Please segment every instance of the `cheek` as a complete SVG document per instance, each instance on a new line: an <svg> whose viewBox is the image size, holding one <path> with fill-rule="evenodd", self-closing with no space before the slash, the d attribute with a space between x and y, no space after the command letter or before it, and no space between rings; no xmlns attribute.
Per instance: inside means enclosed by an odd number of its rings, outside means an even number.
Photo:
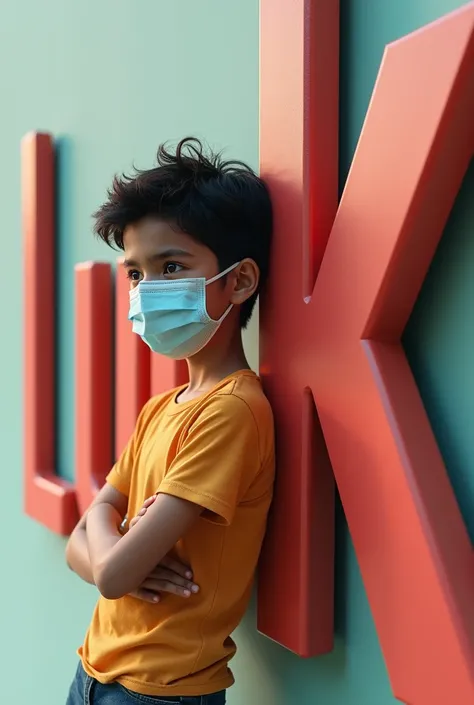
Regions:
<svg viewBox="0 0 474 705"><path fill-rule="evenodd" d="M218 320L224 313L228 307L230 302L228 293L225 287L219 286L212 286L206 288L206 306L208 315L214 320Z"/></svg>

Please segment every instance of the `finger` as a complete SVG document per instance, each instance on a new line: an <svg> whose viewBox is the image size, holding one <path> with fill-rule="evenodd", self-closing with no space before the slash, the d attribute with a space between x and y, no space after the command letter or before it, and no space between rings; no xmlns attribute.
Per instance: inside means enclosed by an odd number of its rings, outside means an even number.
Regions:
<svg viewBox="0 0 474 705"><path fill-rule="evenodd" d="M197 593L199 591L199 587L193 582L186 579L170 570L167 569L159 565L147 578L160 583L171 583L187 590L193 593Z"/></svg>
<svg viewBox="0 0 474 705"><path fill-rule="evenodd" d="M147 578L142 585L143 588L156 592L164 592L187 598L191 596L193 591L189 588L178 584L169 580Z"/></svg>
<svg viewBox="0 0 474 705"><path fill-rule="evenodd" d="M193 578L193 574L190 567L175 559L169 556L165 556L159 564L171 570L175 573L183 577L191 580Z"/></svg>
<svg viewBox="0 0 474 705"><path fill-rule="evenodd" d="M160 597L159 593L155 592L152 590L142 587L141 587L135 591L131 593L131 597L132 596L143 601L156 604L156 603L160 602Z"/></svg>
<svg viewBox="0 0 474 705"><path fill-rule="evenodd" d="M156 495L153 495L145 500L142 506L142 509L145 509L152 505L156 499Z"/></svg>
<svg viewBox="0 0 474 705"><path fill-rule="evenodd" d="M135 517L131 521L129 525L130 528L133 528L142 516L143 517L146 513L148 508L153 504L156 499L156 494L154 496L147 498L144 502L141 508Z"/></svg>
<svg viewBox="0 0 474 705"><path fill-rule="evenodd" d="M129 526L131 528L136 525L137 522L146 514L147 508L142 508L138 513L131 521Z"/></svg>

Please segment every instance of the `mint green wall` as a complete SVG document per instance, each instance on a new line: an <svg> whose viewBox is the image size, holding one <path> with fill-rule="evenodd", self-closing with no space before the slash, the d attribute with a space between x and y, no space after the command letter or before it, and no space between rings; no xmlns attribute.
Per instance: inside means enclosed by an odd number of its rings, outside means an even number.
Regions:
<svg viewBox="0 0 474 705"><path fill-rule="evenodd" d="M0 443L3 453L2 573L0 578L1 684L0 702L21 705L62 705L76 665L75 649L81 641L91 614L96 592L76 579L64 565L64 542L22 515L22 300L19 148L22 135L32 129L50 130L59 138L60 200L59 304L61 362L59 464L61 473L72 479L74 450L73 379L73 264L85 259L114 259L111 253L92 239L90 214L102 198L115 170L127 169L133 161L140 167L151 166L159 140L197 134L258 166L258 0L239 0L238 4L216 0L99 0L14 0L4 0L0 12L0 84L2 109L0 116L0 183L2 222L1 251L8 275L3 283L9 297L3 313L2 386L0 397Z"/></svg>
<svg viewBox="0 0 474 705"><path fill-rule="evenodd" d="M133 159L138 166L149 166L158 141L196 132L256 166L258 159L258 1L244 0L234 3L217 0L142 0L138 3L119 1L4 0L0 25L0 85L2 89L0 188L3 220L2 253L8 271L9 306L4 308L5 342L1 354L4 372L0 402L0 441L4 457L4 484L0 626L2 635L2 701L25 705L61 705L75 665L74 651L87 625L95 592L68 572L63 561L63 542L22 515L22 325L19 140L30 129L46 129L58 136L60 179L59 225L60 405L59 469L66 477L73 478L74 437L73 392L73 264L84 259L113 259L90 235L90 214L103 195L114 171L127 168ZM469 320L467 303L474 295L470 265L474 266L474 240L469 237L474 223L471 177L461 196L406 335L406 344L464 512L473 516L474 475L471 471L474 449L470 428L474 379L468 367L468 352L474 340L463 320ZM339 510L337 552L337 636L335 652L323 658L303 661L255 633L253 609L238 632L240 651L234 663L238 684L229 694L230 705L317 705L390 705L394 703L355 557L342 514ZM341 169L345 179L385 44L460 5L453 0L342 0ZM255 324L246 339L253 363L257 358L257 332Z"/></svg>

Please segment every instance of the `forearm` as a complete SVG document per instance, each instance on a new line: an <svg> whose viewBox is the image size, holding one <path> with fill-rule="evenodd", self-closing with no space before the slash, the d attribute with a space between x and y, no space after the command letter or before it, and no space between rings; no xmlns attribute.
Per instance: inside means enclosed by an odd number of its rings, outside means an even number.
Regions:
<svg viewBox="0 0 474 705"><path fill-rule="evenodd" d="M95 584L90 560L85 526L78 526L71 535L66 548L66 558L68 566L81 578L85 581L91 584Z"/></svg>
<svg viewBox="0 0 474 705"><path fill-rule="evenodd" d="M117 599L137 589L177 542L186 533L202 511L201 507L185 500L169 495L159 494L142 519L128 532L122 537L119 532L120 516L110 507L106 509L100 506L92 507L87 516L87 538L94 580L101 594L108 599Z"/></svg>
<svg viewBox="0 0 474 705"><path fill-rule="evenodd" d="M108 598L109 570L110 566L107 560L112 550L122 537L120 530L120 526L122 519L113 506L109 504L101 504L91 508L86 519L86 544L89 552L91 574L93 581L104 596Z"/></svg>

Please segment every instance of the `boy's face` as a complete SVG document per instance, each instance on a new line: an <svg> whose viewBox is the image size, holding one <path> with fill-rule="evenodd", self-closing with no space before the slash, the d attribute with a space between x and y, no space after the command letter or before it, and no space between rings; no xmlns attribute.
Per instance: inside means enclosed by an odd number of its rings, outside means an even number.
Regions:
<svg viewBox="0 0 474 705"><path fill-rule="evenodd" d="M150 281L160 279L173 280L183 278L203 277L207 280L219 274L219 268L217 258L211 250L186 234L174 229L167 223L156 218L149 217L127 227L124 233L124 267L132 289L141 281ZM209 316L216 320L220 318L231 303L243 303L235 298L235 293L238 288L238 272L234 270L221 280L214 282L206 287L206 303Z"/></svg>

